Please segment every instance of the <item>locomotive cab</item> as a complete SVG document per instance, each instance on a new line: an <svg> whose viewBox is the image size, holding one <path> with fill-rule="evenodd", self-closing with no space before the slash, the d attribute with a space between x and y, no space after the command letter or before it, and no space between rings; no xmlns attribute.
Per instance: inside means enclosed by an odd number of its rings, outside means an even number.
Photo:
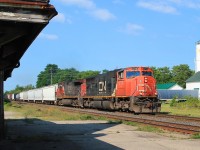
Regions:
<svg viewBox="0 0 200 150"><path fill-rule="evenodd" d="M118 71L117 76L117 87L116 96L138 96L142 97L151 96L157 97L156 85L156 81L153 76L153 73L151 69L147 67L130 67L132 68L128 68Z"/></svg>
<svg viewBox="0 0 200 150"><path fill-rule="evenodd" d="M157 99L156 81L154 77L153 76L153 70L148 67L131 67L123 69L117 72L116 97L120 98L121 99L129 101L129 110L133 110L137 112L145 112L145 111L149 112L149 109L156 112L160 111L155 109L160 108L160 105L158 97ZM140 106L135 108L132 108L136 106Z"/></svg>

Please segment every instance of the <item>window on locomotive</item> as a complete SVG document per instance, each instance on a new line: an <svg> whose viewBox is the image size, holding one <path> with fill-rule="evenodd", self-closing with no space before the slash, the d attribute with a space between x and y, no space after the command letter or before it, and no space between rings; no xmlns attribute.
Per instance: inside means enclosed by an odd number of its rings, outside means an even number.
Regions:
<svg viewBox="0 0 200 150"><path fill-rule="evenodd" d="M138 71L127 71L126 74L126 78L132 78L138 76L140 76L140 72Z"/></svg>
<svg viewBox="0 0 200 150"><path fill-rule="evenodd" d="M118 77L119 79L123 79L124 77L124 71L122 71L118 73Z"/></svg>
<svg viewBox="0 0 200 150"><path fill-rule="evenodd" d="M153 76L152 72L148 71L142 71L142 75L145 76Z"/></svg>

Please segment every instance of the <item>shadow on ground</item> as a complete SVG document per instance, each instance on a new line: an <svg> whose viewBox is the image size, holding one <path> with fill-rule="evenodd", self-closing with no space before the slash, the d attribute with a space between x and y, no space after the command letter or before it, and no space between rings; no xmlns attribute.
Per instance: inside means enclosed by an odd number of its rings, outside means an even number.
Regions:
<svg viewBox="0 0 200 150"><path fill-rule="evenodd" d="M100 140L97 138L107 135L100 131L118 125L116 124L109 124L101 122L78 121L73 121L69 122L63 121L52 122L36 119L6 119L6 127L7 133L6 140L0 142L0 149L3 150L55 150L53 149L60 150L71 150L88 149L86 150L92 149L99 150L97 149L118 150L122 149L115 146Z"/></svg>

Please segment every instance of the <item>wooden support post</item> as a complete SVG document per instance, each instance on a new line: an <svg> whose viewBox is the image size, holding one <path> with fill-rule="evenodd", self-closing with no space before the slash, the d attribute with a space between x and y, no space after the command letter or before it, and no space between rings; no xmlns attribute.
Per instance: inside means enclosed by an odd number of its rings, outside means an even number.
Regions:
<svg viewBox="0 0 200 150"><path fill-rule="evenodd" d="M4 92L3 88L4 84L3 86L4 80L4 71L2 70L0 70L0 139L1 141L4 137L5 132L4 125L4 103L3 90Z"/></svg>

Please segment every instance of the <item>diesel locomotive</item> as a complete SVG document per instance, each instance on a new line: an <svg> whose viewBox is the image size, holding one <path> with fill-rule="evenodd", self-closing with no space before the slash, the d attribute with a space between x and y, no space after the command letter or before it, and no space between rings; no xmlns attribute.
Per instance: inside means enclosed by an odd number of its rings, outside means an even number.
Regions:
<svg viewBox="0 0 200 150"><path fill-rule="evenodd" d="M161 108L161 103L158 97L156 86L156 81L153 76L153 72L151 68L147 67L127 67L129 68L118 69L84 79L72 81L68 81L62 82L57 84L31 90L22 92L14 96L19 100L30 102L49 104L54 104L59 105L70 106L82 108L92 108L109 110L118 111L128 111L136 113L155 113L160 112Z"/></svg>
<svg viewBox="0 0 200 150"><path fill-rule="evenodd" d="M127 67L129 68L119 69L102 74L97 75L97 76L75 81L59 83L56 93L57 98L56 103L58 105L63 105L86 108L95 108L100 109L113 110L130 111L136 113L153 113L160 112L161 108L161 104L158 98L158 94L156 88L156 81L153 76L153 72L151 68L147 67Z"/></svg>

